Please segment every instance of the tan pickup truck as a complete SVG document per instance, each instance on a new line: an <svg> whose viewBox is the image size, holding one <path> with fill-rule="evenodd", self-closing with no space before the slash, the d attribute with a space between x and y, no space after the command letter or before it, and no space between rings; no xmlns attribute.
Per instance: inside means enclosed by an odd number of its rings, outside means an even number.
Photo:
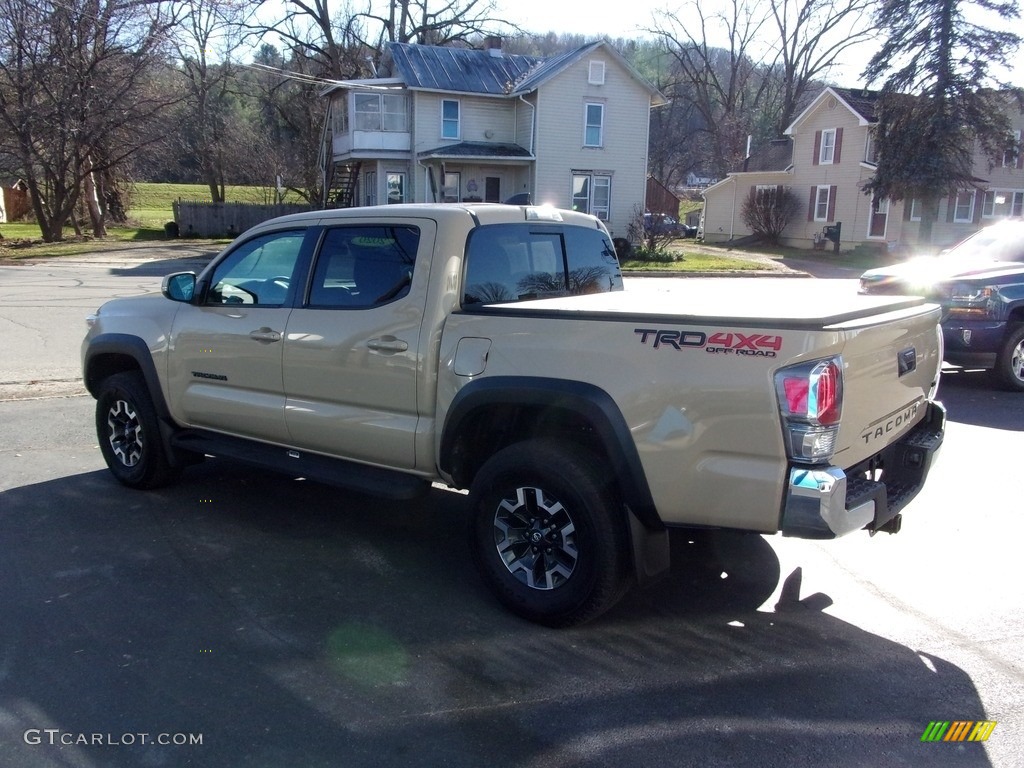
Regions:
<svg viewBox="0 0 1024 768"><path fill-rule="evenodd" d="M239 237L200 274L178 273L164 278L162 294L110 301L91 317L82 350L85 384L97 400L96 422L102 454L115 477L130 487L150 488L175 480L187 465L207 455L235 458L370 493L410 498L436 482L471 491L471 548L483 577L501 602L523 617L556 627L580 623L608 609L636 582L647 583L669 569L668 527L712 527L825 539L860 530L896 532L901 510L920 489L943 438L945 414L935 397L942 355L938 307L917 298L858 295L828 280L653 280L626 291L608 232L595 217L547 208L477 205L400 205L314 212L270 220Z"/></svg>

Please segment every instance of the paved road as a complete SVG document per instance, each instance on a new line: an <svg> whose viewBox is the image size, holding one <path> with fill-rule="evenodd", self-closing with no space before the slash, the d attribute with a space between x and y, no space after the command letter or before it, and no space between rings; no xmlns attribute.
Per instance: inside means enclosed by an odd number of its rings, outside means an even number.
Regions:
<svg viewBox="0 0 1024 768"><path fill-rule="evenodd" d="M947 442L928 487L908 511L902 534L823 543L718 533L674 537L674 573L651 590L635 592L599 622L569 631L546 631L501 611L481 586L466 556L463 496L437 488L415 504L383 502L214 460L190 470L181 484L154 493L132 492L117 485L103 468L92 430L92 400L84 395L0 402L0 767L12 766L616 766L1020 766L1024 748L1024 602L1020 552L1024 524L1014 492L1024 415L1021 398L992 390L981 375L947 376L942 391L951 413ZM934 720L998 721L987 743L921 743L921 733ZM119 281L82 268L80 297L51 309L77 314L108 288L152 286L134 266ZM0 299L2 316L20 324L22 314Z"/></svg>

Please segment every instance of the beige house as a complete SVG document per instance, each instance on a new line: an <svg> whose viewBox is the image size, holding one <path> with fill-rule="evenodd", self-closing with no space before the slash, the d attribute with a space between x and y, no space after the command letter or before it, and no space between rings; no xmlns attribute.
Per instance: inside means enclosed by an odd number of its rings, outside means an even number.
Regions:
<svg viewBox="0 0 1024 768"><path fill-rule="evenodd" d="M784 243L796 247L834 247L826 235L838 232L840 247L845 250L866 243L876 243L880 248L915 247L918 241L920 210L918 200L907 200L896 203L868 197L860 190L875 172L876 162L872 137L878 91L829 87L822 91L785 131L786 139L774 141L747 159L743 168L704 191L703 236L706 242L726 242L752 234L740 218L741 206L752 188L783 187L795 193L802 204L801 211L784 232ZM980 152L975 165L976 186L940 202L939 215L932 232L932 246L947 246L990 222L1024 213L1024 152L1007 153L994 168ZM1024 113L1013 107L1010 117L1018 147L1024 127Z"/></svg>
<svg viewBox="0 0 1024 768"><path fill-rule="evenodd" d="M498 38L490 38L484 50L390 43L385 68L376 79L337 82L325 91L328 109L321 163L324 175L325 208L402 202L507 201L542 203L589 212L606 221L613 235L625 237L631 219L644 207L650 108L666 103L664 97L644 79L605 41L597 41L563 55L546 59L503 53Z"/></svg>

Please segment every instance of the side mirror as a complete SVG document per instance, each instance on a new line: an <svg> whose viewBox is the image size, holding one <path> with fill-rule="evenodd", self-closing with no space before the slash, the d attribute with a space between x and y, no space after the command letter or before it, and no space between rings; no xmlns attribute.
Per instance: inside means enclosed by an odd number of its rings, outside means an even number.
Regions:
<svg viewBox="0 0 1024 768"><path fill-rule="evenodd" d="M161 291L164 296L170 300L187 303L191 302L195 294L196 282L196 275L192 272L182 272L168 275L163 278L161 286Z"/></svg>

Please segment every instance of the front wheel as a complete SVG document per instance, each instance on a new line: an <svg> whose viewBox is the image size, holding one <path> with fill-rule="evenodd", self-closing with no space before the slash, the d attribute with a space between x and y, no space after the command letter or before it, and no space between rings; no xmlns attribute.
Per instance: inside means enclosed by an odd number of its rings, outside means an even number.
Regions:
<svg viewBox="0 0 1024 768"><path fill-rule="evenodd" d="M629 547L622 504L596 459L572 443L543 439L518 443L495 454L482 468L471 488L472 527L471 544L479 570L488 586L503 605L524 618L552 627L568 627L588 621L612 607L629 587Z"/></svg>
<svg viewBox="0 0 1024 768"><path fill-rule="evenodd" d="M1024 392L1024 323L1011 328L997 357L994 373L999 382L1003 387L1012 391Z"/></svg>
<svg viewBox="0 0 1024 768"><path fill-rule="evenodd" d="M180 469L170 464L160 435L157 415L141 372L130 371L113 375L103 381L97 396L96 417L97 434L102 455L112 474L126 486L143 489L154 488L173 482L180 475Z"/></svg>

